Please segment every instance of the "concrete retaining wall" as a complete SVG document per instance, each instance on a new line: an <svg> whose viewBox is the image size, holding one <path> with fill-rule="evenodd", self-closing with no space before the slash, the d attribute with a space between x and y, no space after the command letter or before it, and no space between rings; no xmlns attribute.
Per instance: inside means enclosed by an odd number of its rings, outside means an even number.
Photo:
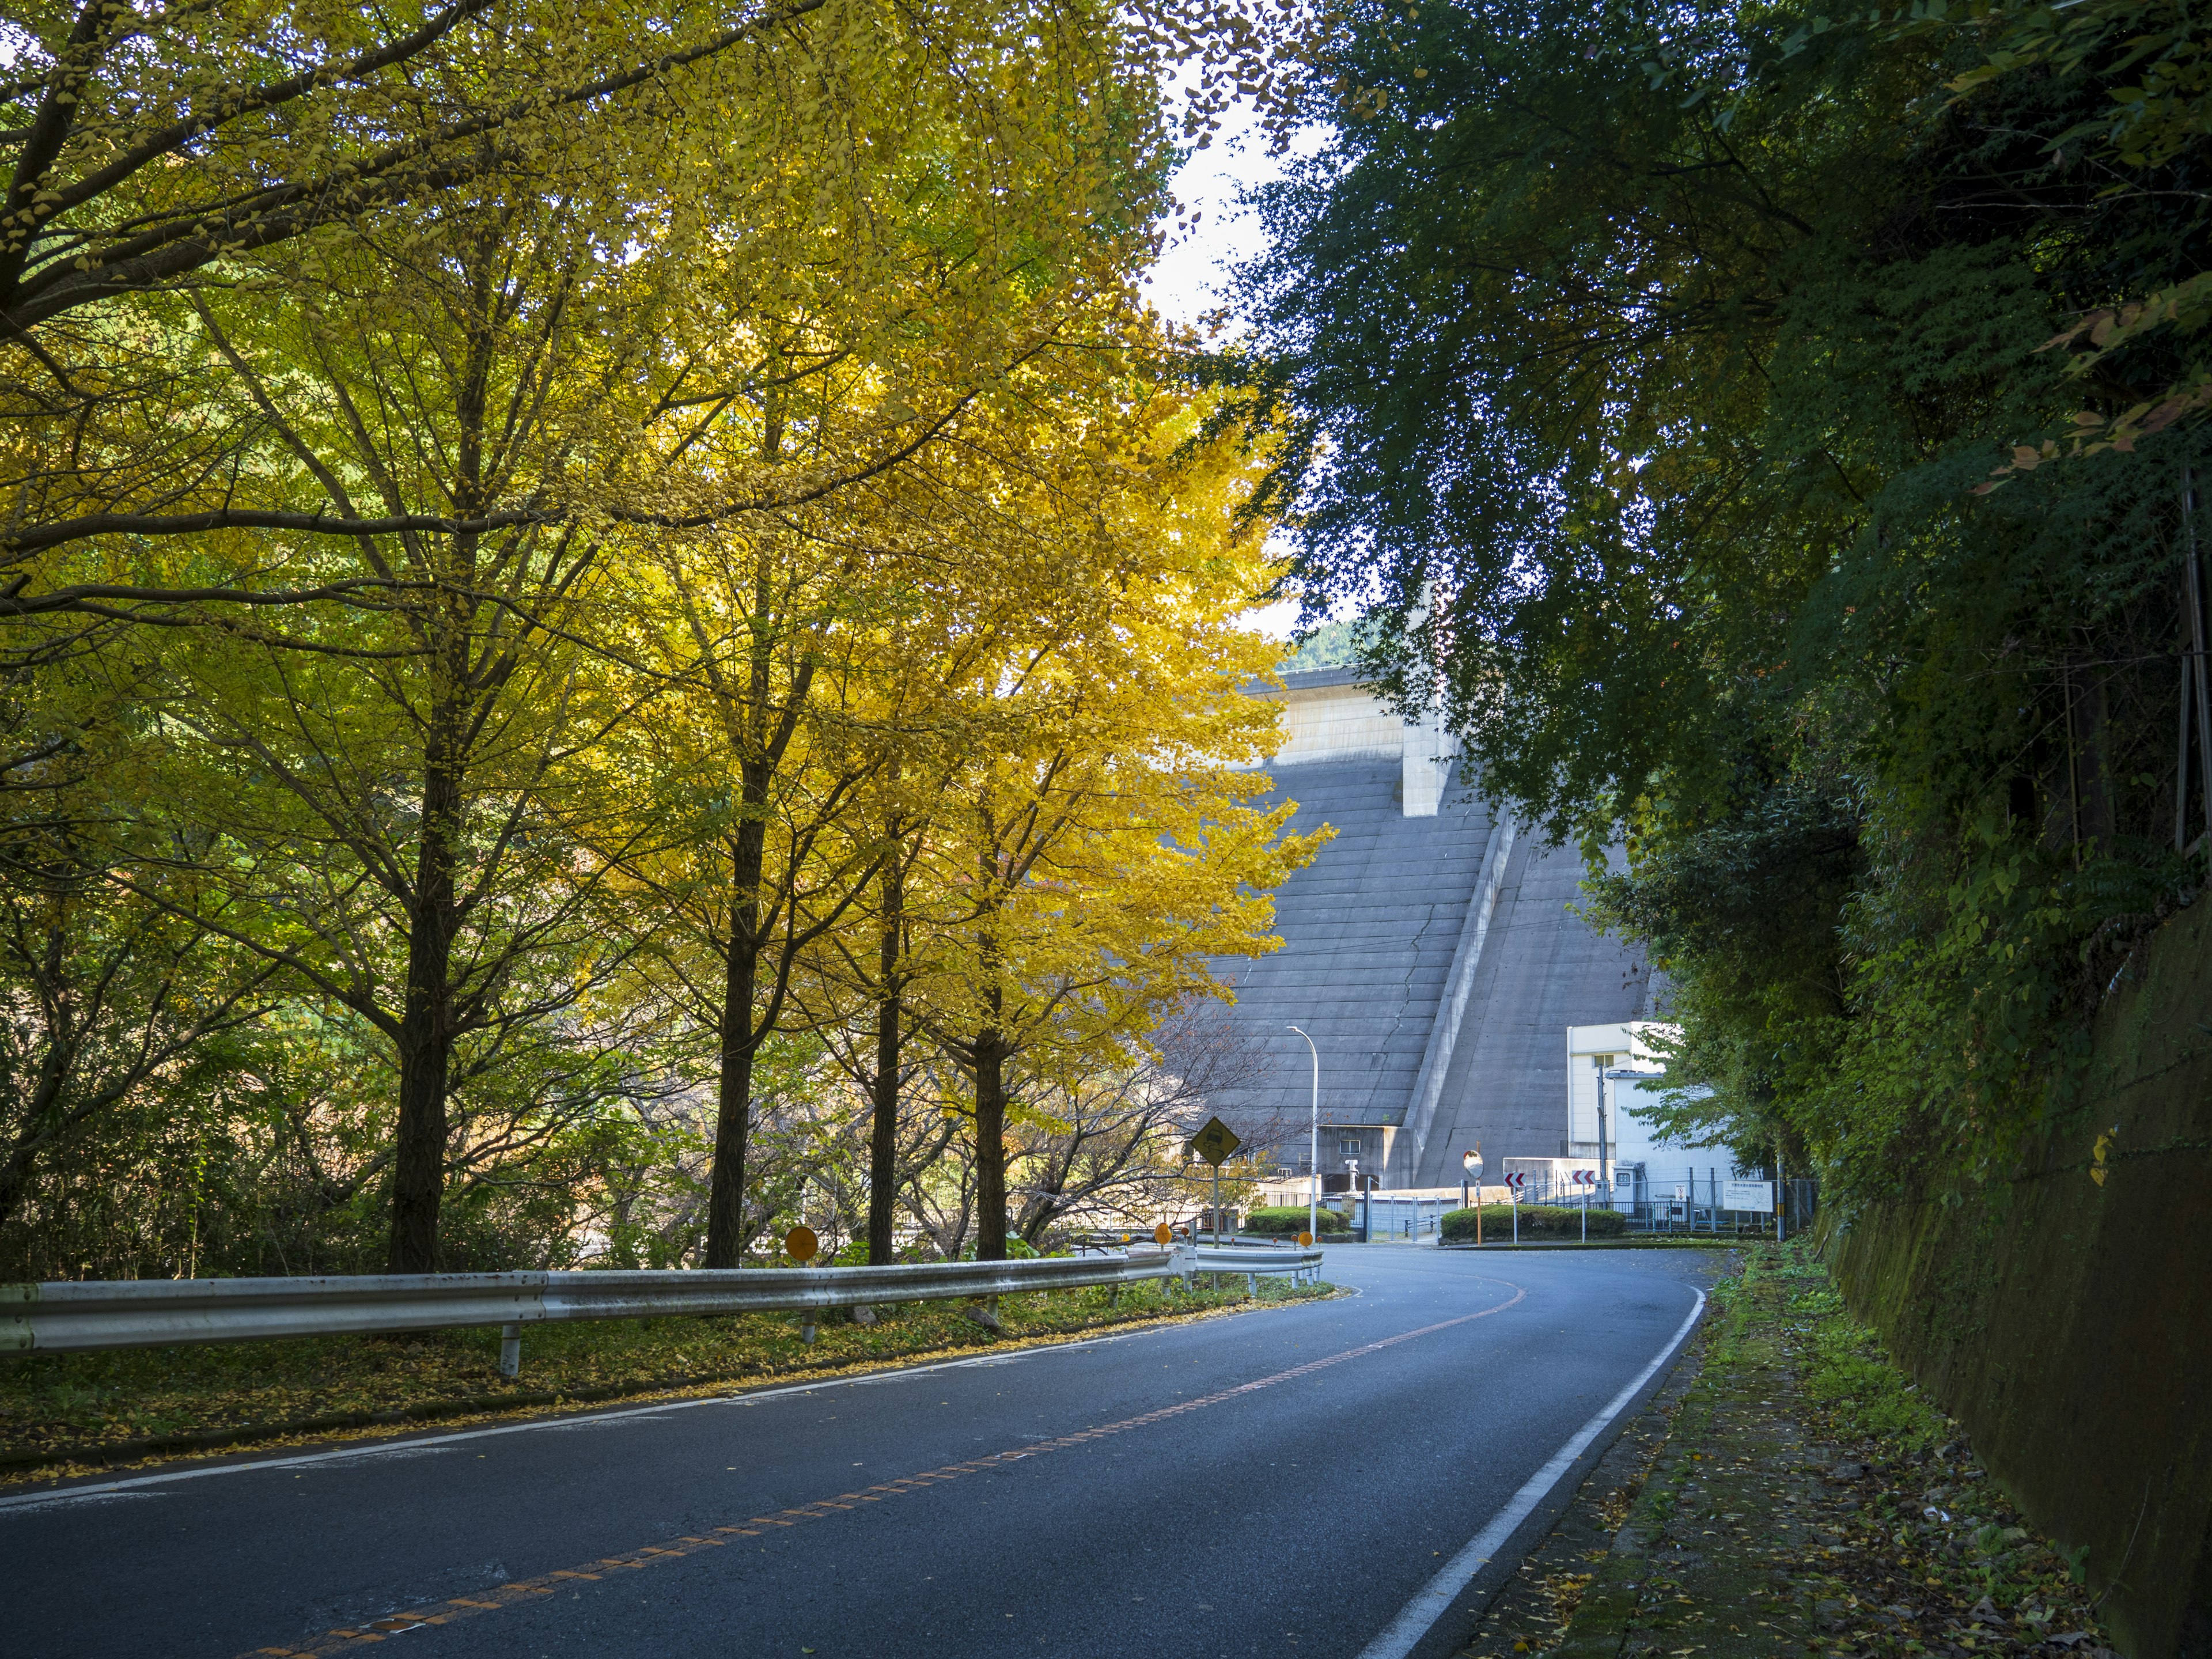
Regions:
<svg viewBox="0 0 2212 1659"><path fill-rule="evenodd" d="M1831 1242L1838 1274L1857 1312L1882 1332L1897 1358L1972 1436L1976 1449L2039 1527L2079 1559L2104 1600L2101 1614L2130 1659L2212 1659L2212 898L2172 919L2136 957L2100 1015L2086 1102L2031 1146L2009 1181L1968 1191L1962 1200L1902 1203L1860 1217ZM2092 1177L2097 1138L2112 1131L2101 1187Z"/></svg>

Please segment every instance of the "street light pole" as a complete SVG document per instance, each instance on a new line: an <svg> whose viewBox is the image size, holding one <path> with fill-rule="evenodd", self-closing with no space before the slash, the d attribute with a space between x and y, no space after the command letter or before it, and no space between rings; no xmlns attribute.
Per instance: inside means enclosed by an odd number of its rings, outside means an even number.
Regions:
<svg viewBox="0 0 2212 1659"><path fill-rule="evenodd" d="M1308 1232L1317 1243L1319 1239L1317 1219L1319 1183L1318 1157L1318 1051L1310 1036L1293 1024L1287 1028L1299 1035L1307 1042L1312 1059L1312 1085L1310 1155L1310 1215Z"/></svg>

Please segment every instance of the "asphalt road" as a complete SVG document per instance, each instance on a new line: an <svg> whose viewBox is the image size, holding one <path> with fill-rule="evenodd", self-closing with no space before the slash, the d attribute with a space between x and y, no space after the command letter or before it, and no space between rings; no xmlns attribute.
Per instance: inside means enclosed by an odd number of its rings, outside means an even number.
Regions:
<svg viewBox="0 0 2212 1659"><path fill-rule="evenodd" d="M425 1435L380 1448L175 1468L165 1480L93 1482L0 1501L0 1656L46 1659L330 1653L391 1641L398 1655L650 1656L1085 1656L1119 1658L1451 1652L1486 1589L1547 1522L1540 1504L1502 1546L1497 1534L1557 1455L1675 1339L1709 1272L1700 1252L1472 1253L1377 1245L1332 1251L1325 1276L1359 1294L1073 1345L702 1402L613 1409L553 1423ZM1437 1573L1478 1553L1497 1559L1462 1589ZM1610 1436L1601 1431L1555 1488L1562 1501Z"/></svg>

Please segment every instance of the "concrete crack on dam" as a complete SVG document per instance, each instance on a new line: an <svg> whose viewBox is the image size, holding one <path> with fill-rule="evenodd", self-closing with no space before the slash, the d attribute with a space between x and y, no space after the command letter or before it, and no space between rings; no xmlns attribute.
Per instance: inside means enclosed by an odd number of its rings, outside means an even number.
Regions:
<svg viewBox="0 0 2212 1659"><path fill-rule="evenodd" d="M1384 1047L1385 1052L1395 1052L1396 1041L1412 1003L1413 981L1420 963L1420 943L1434 922L1437 906L1432 900L1426 907L1424 917L1408 945L1406 970L1401 982L1398 1009Z"/></svg>

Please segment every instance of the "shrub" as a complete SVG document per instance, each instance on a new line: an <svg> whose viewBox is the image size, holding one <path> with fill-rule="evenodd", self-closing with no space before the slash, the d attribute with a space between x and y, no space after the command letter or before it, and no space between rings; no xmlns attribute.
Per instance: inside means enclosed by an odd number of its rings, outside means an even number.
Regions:
<svg viewBox="0 0 2212 1659"><path fill-rule="evenodd" d="M1263 1206L1253 1208L1243 1220L1241 1231L1259 1235L1295 1237L1307 1228L1310 1210L1304 1206ZM1348 1231L1346 1218L1324 1207L1320 1212L1318 1238Z"/></svg>
<svg viewBox="0 0 2212 1659"><path fill-rule="evenodd" d="M1522 1239L1550 1237L1579 1239L1583 1235L1584 1212L1579 1206L1519 1205L1519 1234ZM1482 1207L1482 1233L1486 1241L1509 1240L1514 1236L1514 1206L1492 1203ZM1448 1242L1473 1242L1476 1237L1476 1212L1473 1207L1448 1212L1442 1219L1442 1238ZM1589 1236L1593 1238L1620 1237L1626 1231L1626 1218L1620 1212L1592 1206L1587 1212Z"/></svg>

